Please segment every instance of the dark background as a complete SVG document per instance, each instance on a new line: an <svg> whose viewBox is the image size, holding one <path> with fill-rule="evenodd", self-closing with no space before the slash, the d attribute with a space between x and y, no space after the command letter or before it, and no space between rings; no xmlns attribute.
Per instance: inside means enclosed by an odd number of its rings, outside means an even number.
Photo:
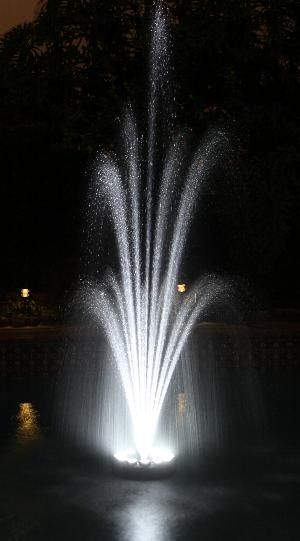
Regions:
<svg viewBox="0 0 300 541"><path fill-rule="evenodd" d="M109 2L105 0L42 0L35 21L11 29L0 41L1 232L1 292L22 287L45 291L53 298L59 298L74 286L78 275L83 206L88 183L87 167L99 146L112 147L119 126L116 122L130 96L141 115L146 98L149 32L152 2L131 0ZM178 124L192 126L194 139L202 136L210 125L224 126L232 135L232 144L222 176L214 176L205 190L189 246L190 255L183 273L187 281L204 271L215 271L247 277L257 295L270 307L299 307L300 296L298 255L300 186L299 167L300 6L298 0L219 0L179 1L168 1L173 40L173 57Z"/></svg>

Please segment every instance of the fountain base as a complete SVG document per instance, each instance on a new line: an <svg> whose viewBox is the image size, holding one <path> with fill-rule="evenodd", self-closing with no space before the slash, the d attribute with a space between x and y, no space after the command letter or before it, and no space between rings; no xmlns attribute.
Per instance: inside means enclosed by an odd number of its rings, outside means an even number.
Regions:
<svg viewBox="0 0 300 541"><path fill-rule="evenodd" d="M141 458L137 455L133 453L123 454L116 453L113 458L112 469L114 474L121 477L129 479L151 480L165 478L173 474L175 469L175 464L174 455L169 454L165 455L157 455L147 458Z"/></svg>

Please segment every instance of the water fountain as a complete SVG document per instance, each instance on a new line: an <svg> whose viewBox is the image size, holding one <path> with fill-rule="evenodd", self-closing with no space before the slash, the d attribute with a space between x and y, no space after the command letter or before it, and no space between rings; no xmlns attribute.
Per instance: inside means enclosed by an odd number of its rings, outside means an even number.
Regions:
<svg viewBox="0 0 300 541"><path fill-rule="evenodd" d="M100 152L94 164L92 179L88 201L88 236L85 255L87 272L80 293L85 311L93 321L104 330L109 345L111 361L117 368L128 408L132 433L132 450L122 449L122 442L117 443L121 448L111 449L117 462L137 468L152 468L171 463L176 450L164 448L160 443L158 427L161 414L176 365L195 322L211 303L226 291L223 281L216 277L206 276L190 287L182 301L176 287L194 212L203 186L226 147L226 137L221 130L216 130L205 137L199 146L192 152L187 148L185 132L177 133L174 127L174 115L169 105L173 100L168 91L169 53L166 19L162 4L158 3L154 13L151 36L150 74L147 130L144 134L140 132L132 107L127 108L121 130L121 150L116 154ZM117 269L108 271L100 280L95 277L99 263L99 242L103 215L109 216L117 248ZM111 393L109 400L116 400Z"/></svg>

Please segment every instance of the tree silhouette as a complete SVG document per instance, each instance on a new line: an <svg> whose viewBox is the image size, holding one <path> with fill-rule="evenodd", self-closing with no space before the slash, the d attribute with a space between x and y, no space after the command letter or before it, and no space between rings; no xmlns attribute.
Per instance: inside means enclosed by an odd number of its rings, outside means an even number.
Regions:
<svg viewBox="0 0 300 541"><path fill-rule="evenodd" d="M188 123L199 135L212 123L224 123L239 134L236 152L222 182L211 184L210 211L213 223L226 224L222 237L226 246L227 260L222 262L232 268L246 269L257 275L270 275L276 266L283 272L288 272L291 260L288 248L297 228L297 209L300 201L299 188L299 139L300 31L300 7L297 0L249 0L201 0L188 2L169 0L168 4L173 27L174 59L177 82L177 115L179 123ZM58 169L67 159L68 152L72 152L84 166L90 151L113 140L115 128L114 118L120 114L128 96L133 97L141 110L145 101L146 89L148 27L152 8L152 1L122 0L113 3L106 0L41 0L36 18L31 24L19 25L0 38L0 100L1 144L5 151L4 169L8 179L19 175L14 155L21 152L29 169L36 170L36 154L54 157ZM242 153L244 165L238 164Z"/></svg>

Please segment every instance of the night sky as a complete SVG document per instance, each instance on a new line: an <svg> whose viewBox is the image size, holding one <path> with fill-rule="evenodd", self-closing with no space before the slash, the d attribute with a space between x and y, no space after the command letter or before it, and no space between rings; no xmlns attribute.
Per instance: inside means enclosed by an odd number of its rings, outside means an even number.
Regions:
<svg viewBox="0 0 300 541"><path fill-rule="evenodd" d="M37 0L0 0L0 34L2 34L14 26L32 20L37 6Z"/></svg>

